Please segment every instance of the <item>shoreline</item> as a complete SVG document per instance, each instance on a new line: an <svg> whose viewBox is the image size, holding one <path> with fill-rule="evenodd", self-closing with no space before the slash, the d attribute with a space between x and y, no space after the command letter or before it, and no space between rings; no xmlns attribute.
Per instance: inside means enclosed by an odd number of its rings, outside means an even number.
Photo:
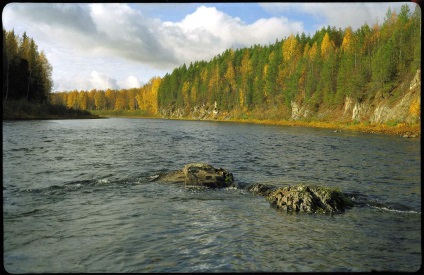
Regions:
<svg viewBox="0 0 424 275"><path fill-rule="evenodd" d="M35 120L58 120L77 119L103 119L107 117L102 117L97 115L91 114L87 114L83 115L79 114L55 115L47 114L44 115L20 113L21 114L12 114L14 115L6 114L8 115L3 114L2 120L5 121L14 121Z"/></svg>
<svg viewBox="0 0 424 275"><path fill-rule="evenodd" d="M25 110L12 110L7 106L3 110L3 121L41 120L83 119L129 118L150 119L165 119L189 121L223 122L242 123L248 123L260 125L303 127L317 128L333 130L335 132L344 131L390 135L394 135L409 138L421 138L421 123L413 124L400 123L396 125L363 123L359 122L349 122L333 121L335 122L321 121L289 120L262 119L248 118L232 118L220 116L213 117L209 116L202 118L176 117L167 117L129 112L122 112L118 113L114 112L109 113L101 111L102 112L95 111L87 112L76 110L45 111L40 108Z"/></svg>
<svg viewBox="0 0 424 275"><path fill-rule="evenodd" d="M389 126L385 124L378 124L352 123L333 122L311 121L306 121L270 120L248 119L234 119L210 118L204 119L182 118L169 117L128 115L104 115L105 118L130 118L153 119L164 119L188 121L226 122L241 123L250 123L260 125L285 126L298 127L305 127L327 129L338 131L346 131L366 133L376 134L393 135L401 136L407 138L421 138L421 124L407 125L409 124L402 123L395 126Z"/></svg>
<svg viewBox="0 0 424 275"><path fill-rule="evenodd" d="M19 121L38 120L67 120L78 119L76 120L83 119L104 119L108 117L89 116L74 116L76 117L70 116L65 117L61 116L47 116L39 117L30 116L26 117L15 117L11 118L9 117L1 119L4 121Z"/></svg>
<svg viewBox="0 0 424 275"><path fill-rule="evenodd" d="M30 102L22 100L18 101L14 100L10 100L12 101L3 102L2 121L40 120L50 120L73 119L99 119L104 117L85 111L77 110L60 105L56 105L44 102L42 103L38 103Z"/></svg>

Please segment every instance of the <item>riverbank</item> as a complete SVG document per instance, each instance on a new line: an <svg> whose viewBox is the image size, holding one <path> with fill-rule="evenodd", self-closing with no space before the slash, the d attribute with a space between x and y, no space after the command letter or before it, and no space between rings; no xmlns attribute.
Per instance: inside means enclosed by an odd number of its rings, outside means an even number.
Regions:
<svg viewBox="0 0 424 275"><path fill-rule="evenodd" d="M247 122L252 123L269 125L290 126L294 126L309 127L329 129L336 131L352 131L370 133L376 134L397 135L410 138L419 138L421 135L421 124L410 125L402 123L394 125L382 124L356 123L329 122L313 121L282 121L264 120L249 119L245 120L233 120L239 122Z"/></svg>
<svg viewBox="0 0 424 275"><path fill-rule="evenodd" d="M60 105L55 105L48 103L32 103L24 101L8 101L3 103L2 120L37 120L60 119L97 119L102 117L91 113L87 111L77 110Z"/></svg>
<svg viewBox="0 0 424 275"><path fill-rule="evenodd" d="M138 118L144 118L167 119L179 120L196 121L200 120L205 121L231 122L242 123L251 123L265 125L310 127L319 128L330 129L334 131L349 131L371 133L375 134L396 135L411 138L417 138L421 137L421 124L416 124L410 125L405 123L377 124L350 122L334 122L312 121L308 121L298 120L294 121L284 120L260 119L256 119L248 118L244 119L236 118L230 118L221 116L213 117L209 117L202 119L195 119L183 117L166 117L151 115L135 110L137 111L93 111L93 114L100 115L104 117Z"/></svg>

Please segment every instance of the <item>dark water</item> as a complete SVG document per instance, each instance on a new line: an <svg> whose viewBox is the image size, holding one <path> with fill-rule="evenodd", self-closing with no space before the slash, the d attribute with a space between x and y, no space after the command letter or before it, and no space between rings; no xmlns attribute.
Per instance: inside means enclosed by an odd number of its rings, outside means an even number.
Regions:
<svg viewBox="0 0 424 275"><path fill-rule="evenodd" d="M7 271L15 273L30 272L153 272L332 271L369 271L373 270L416 271L422 265L420 140L404 139L399 137L353 133L295 127L276 127L245 124L137 119L105 119L101 120L71 120L3 122L3 195L4 265ZM185 164L200 161L228 169L240 184L261 182L281 186L294 183L317 184L338 188L364 203L342 214L330 215L282 212L271 208L264 198L252 195L241 188L214 190L187 189L174 185L149 182L149 177L160 172L181 169Z"/></svg>

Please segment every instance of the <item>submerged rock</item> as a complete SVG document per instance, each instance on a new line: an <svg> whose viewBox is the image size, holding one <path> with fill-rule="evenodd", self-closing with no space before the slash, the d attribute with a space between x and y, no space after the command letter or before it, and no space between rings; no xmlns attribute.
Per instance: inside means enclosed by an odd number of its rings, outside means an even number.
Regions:
<svg viewBox="0 0 424 275"><path fill-rule="evenodd" d="M185 167L181 170L163 174L154 179L159 181L175 183L183 183L187 186L202 186L212 188L217 188L228 187L232 186L233 182L233 175L226 170L222 168L217 169L210 165L205 163L192 163L184 166Z"/></svg>
<svg viewBox="0 0 424 275"><path fill-rule="evenodd" d="M318 186L307 186L302 184L298 185L279 188L270 192L266 195L266 199L270 202L271 206L284 210L291 211L303 211L311 213L343 213L348 208L352 207L353 205L352 201L340 191L336 189Z"/></svg>

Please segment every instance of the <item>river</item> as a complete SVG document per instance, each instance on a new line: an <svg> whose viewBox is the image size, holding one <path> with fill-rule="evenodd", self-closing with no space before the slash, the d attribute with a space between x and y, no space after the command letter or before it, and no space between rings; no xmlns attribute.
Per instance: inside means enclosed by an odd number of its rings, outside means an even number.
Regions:
<svg viewBox="0 0 424 275"><path fill-rule="evenodd" d="M3 195L4 267L10 273L115 272L264 272L417 271L422 265L421 204L421 168L420 139L407 139L399 137L298 127L290 127L218 122L112 118L108 119L82 120L3 121ZM299 183L337 187L355 199L360 199L365 203L336 215L285 212L272 208L263 197L253 195L242 188L218 189L195 189L149 181L150 177L165 171L177 170L191 162L203 162L230 170L238 183L264 183L281 186Z"/></svg>

